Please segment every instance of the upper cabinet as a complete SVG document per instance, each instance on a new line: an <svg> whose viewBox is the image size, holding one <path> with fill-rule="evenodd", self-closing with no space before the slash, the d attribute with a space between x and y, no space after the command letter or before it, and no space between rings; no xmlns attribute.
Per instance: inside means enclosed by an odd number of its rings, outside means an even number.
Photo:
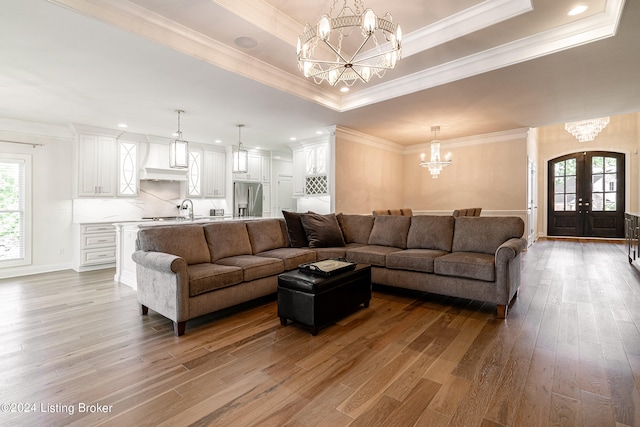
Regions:
<svg viewBox="0 0 640 427"><path fill-rule="evenodd" d="M327 174L328 165L327 156L328 152L326 143L312 145L305 148L306 165L305 169L307 175Z"/></svg>
<svg viewBox="0 0 640 427"><path fill-rule="evenodd" d="M221 198L225 197L226 176L225 172L226 164L226 154L223 152L204 150L204 157L203 179L204 189L204 197L213 198Z"/></svg>
<svg viewBox="0 0 640 427"><path fill-rule="evenodd" d="M187 188L189 197L225 198L226 174L226 154L222 152L205 149L195 148L190 148Z"/></svg>
<svg viewBox="0 0 640 427"><path fill-rule="evenodd" d="M123 141L117 141L118 156L119 154L117 167L118 171L118 196L134 196L138 195L138 146L137 142Z"/></svg>
<svg viewBox="0 0 640 427"><path fill-rule="evenodd" d="M116 139L110 136L86 135L78 135L78 196L83 197L107 197L116 195L117 167L116 161L117 157L117 150Z"/></svg>
<svg viewBox="0 0 640 427"><path fill-rule="evenodd" d="M294 196L315 195L326 195L328 191L329 150L327 142L321 142L304 145L293 148L293 190Z"/></svg>
<svg viewBox="0 0 640 427"><path fill-rule="evenodd" d="M77 141L78 170L77 177L77 197L103 197L126 196L136 196L138 192L137 161L137 142L120 140L112 136L89 134L78 134Z"/></svg>
<svg viewBox="0 0 640 427"><path fill-rule="evenodd" d="M247 173L233 173L234 180L243 181L268 182L270 181L270 159L269 157L254 153L249 153L248 156Z"/></svg>

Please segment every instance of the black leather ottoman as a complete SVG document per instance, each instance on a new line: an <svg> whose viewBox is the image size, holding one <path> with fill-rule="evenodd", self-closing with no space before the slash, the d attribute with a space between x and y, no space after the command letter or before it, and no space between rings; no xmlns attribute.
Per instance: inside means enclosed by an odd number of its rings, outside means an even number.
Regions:
<svg viewBox="0 0 640 427"><path fill-rule="evenodd" d="M358 264L354 270L342 273L326 278L301 273L297 270L280 274L278 280L277 302L278 306L278 315L283 326L290 320L297 322L309 327L312 335L316 335L319 329L338 320L353 311L362 303L366 309L371 298L371 266L366 264Z"/></svg>

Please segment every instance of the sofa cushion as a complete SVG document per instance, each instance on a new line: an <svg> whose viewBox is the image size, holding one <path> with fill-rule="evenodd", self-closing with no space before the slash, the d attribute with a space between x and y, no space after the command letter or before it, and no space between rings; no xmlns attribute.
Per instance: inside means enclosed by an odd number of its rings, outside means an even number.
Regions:
<svg viewBox="0 0 640 427"><path fill-rule="evenodd" d="M308 247L308 242L304 228L301 221L301 213L286 211L282 211L283 216L285 221L286 227L287 232L290 243L290 247L296 248L299 247Z"/></svg>
<svg viewBox="0 0 640 427"><path fill-rule="evenodd" d="M402 250L394 247L374 245L368 245L356 248L348 249L346 255L347 259L352 262L361 263L384 267L386 262L386 256L391 253Z"/></svg>
<svg viewBox="0 0 640 427"><path fill-rule="evenodd" d="M412 249L431 249L451 252L454 233L455 218L451 216L432 216L423 215L412 217L407 239L407 248Z"/></svg>
<svg viewBox="0 0 640 427"><path fill-rule="evenodd" d="M407 237L411 222L411 217L399 216L384 215L375 217L374 223L368 242L369 245L373 245L386 246L404 249L407 249Z"/></svg>
<svg viewBox="0 0 640 427"><path fill-rule="evenodd" d="M524 232L524 221L519 217L461 217L455 219L455 228L452 249L453 252L477 252L493 255L501 244L512 238L521 238Z"/></svg>
<svg viewBox="0 0 640 427"><path fill-rule="evenodd" d="M349 249L367 246L362 244L356 243L346 243L344 247L318 248L313 249L316 254L316 261L320 261L329 259L342 258L347 258L347 252Z"/></svg>
<svg viewBox="0 0 640 427"><path fill-rule="evenodd" d="M289 246L285 236L286 232L284 222L278 219L268 219L264 220L254 220L246 222L246 225L253 253L254 254L270 250Z"/></svg>
<svg viewBox="0 0 640 427"><path fill-rule="evenodd" d="M393 269L398 269L416 271L428 273L434 273L434 259L444 255L449 254L450 253L446 251L427 249L406 249L408 250L399 251L391 253L386 256L386 268Z"/></svg>
<svg viewBox="0 0 640 427"><path fill-rule="evenodd" d="M316 254L313 250L301 248L291 248L288 247L284 248L278 248L255 254L257 256L261 256L271 258L277 258L282 260L284 264L284 270L287 271L297 268L301 264L316 261Z"/></svg>
<svg viewBox="0 0 640 427"><path fill-rule="evenodd" d="M339 214L337 218L344 237L345 243L351 243L368 244L369 238L374 222L373 216L367 215L361 215Z"/></svg>
<svg viewBox="0 0 640 427"><path fill-rule="evenodd" d="M210 254L210 262L216 262L220 259L241 255L252 255L252 249L251 244L245 223L241 222L215 222L204 225L204 228Z"/></svg>
<svg viewBox="0 0 640 427"><path fill-rule="evenodd" d="M141 228L138 233L138 247L142 250L146 251L163 252L184 258L189 265L193 264L206 263L211 261L204 230L201 225L190 224L188 225L156 226Z"/></svg>
<svg viewBox="0 0 640 427"><path fill-rule="evenodd" d="M492 282L495 281L495 256L488 254L472 252L454 252L434 259L434 273L441 275L460 277Z"/></svg>
<svg viewBox="0 0 640 427"><path fill-rule="evenodd" d="M241 267L243 271L243 280L245 282L262 278L279 274L284 271L284 264L282 260L274 258L270 258L252 255L241 255L220 259L216 261L217 264L230 266Z"/></svg>
<svg viewBox="0 0 640 427"><path fill-rule="evenodd" d="M322 215L313 213L309 213L301 216L301 221L305 230L310 248L323 247L341 247L345 245L343 236L335 214Z"/></svg>
<svg viewBox="0 0 640 427"><path fill-rule="evenodd" d="M189 274L189 296L193 297L211 291L239 284L243 281L243 273L242 268L238 267L227 266L209 263L202 263L187 266L187 270Z"/></svg>

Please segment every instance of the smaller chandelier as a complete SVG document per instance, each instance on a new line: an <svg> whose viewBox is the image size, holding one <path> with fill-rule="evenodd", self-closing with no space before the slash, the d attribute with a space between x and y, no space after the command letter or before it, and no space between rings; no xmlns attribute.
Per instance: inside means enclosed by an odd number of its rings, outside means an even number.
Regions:
<svg viewBox="0 0 640 427"><path fill-rule="evenodd" d="M584 142L593 141L597 136L608 124L610 120L610 117L601 117L587 120L565 123L565 129L575 137L577 138L579 142Z"/></svg>
<svg viewBox="0 0 640 427"><path fill-rule="evenodd" d="M299 68L307 78L312 77L317 84L326 81L333 86L342 81L350 87L356 81L368 82L374 74L381 78L387 69L393 69L401 56L402 33L399 25L394 24L391 16L388 12L382 17L378 17L371 8L365 9L361 0L354 0L353 9L347 5L347 0L344 0L343 7L337 15L333 16L337 0L335 0L328 14L323 14L316 26L307 24L297 41L297 60Z"/></svg>
<svg viewBox="0 0 640 427"><path fill-rule="evenodd" d="M246 173L248 170L248 151L242 148L241 135L241 130L244 124L237 124L239 136L238 139L238 148L233 151L233 173Z"/></svg>
<svg viewBox="0 0 640 427"><path fill-rule="evenodd" d="M431 143L431 156L430 161L425 161L425 155L423 152L421 155L421 161L419 165L422 167L429 168L432 178L437 179L440 173L444 167L452 164L451 155L450 153L447 154L444 161L441 160L440 151L440 141L436 140L437 133L440 129L440 126L434 126L430 129L434 134L434 139Z"/></svg>
<svg viewBox="0 0 640 427"><path fill-rule="evenodd" d="M180 114L185 112L182 110L175 110L178 115L178 129L175 134L176 139L171 142L170 147L170 155L169 162L171 168L182 169L188 168L188 141L183 140L182 133L180 127Z"/></svg>

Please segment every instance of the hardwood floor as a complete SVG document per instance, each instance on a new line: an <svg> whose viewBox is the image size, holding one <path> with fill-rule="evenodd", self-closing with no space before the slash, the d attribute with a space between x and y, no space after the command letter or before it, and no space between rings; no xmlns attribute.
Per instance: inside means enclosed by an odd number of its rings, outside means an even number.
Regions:
<svg viewBox="0 0 640 427"><path fill-rule="evenodd" d="M153 312L141 317L133 290L113 282L113 270L84 273L67 271L0 281L1 347L0 424L13 426L110 425L118 426L151 425L370 426L374 425L421 426L640 426L640 267L628 265L623 244L600 242L540 241L524 254L521 290L505 321L496 320L495 306L472 301L375 288L371 305L312 336L297 325L280 326L274 297L236 311L207 316L187 323L186 335L175 338L170 321Z"/></svg>

